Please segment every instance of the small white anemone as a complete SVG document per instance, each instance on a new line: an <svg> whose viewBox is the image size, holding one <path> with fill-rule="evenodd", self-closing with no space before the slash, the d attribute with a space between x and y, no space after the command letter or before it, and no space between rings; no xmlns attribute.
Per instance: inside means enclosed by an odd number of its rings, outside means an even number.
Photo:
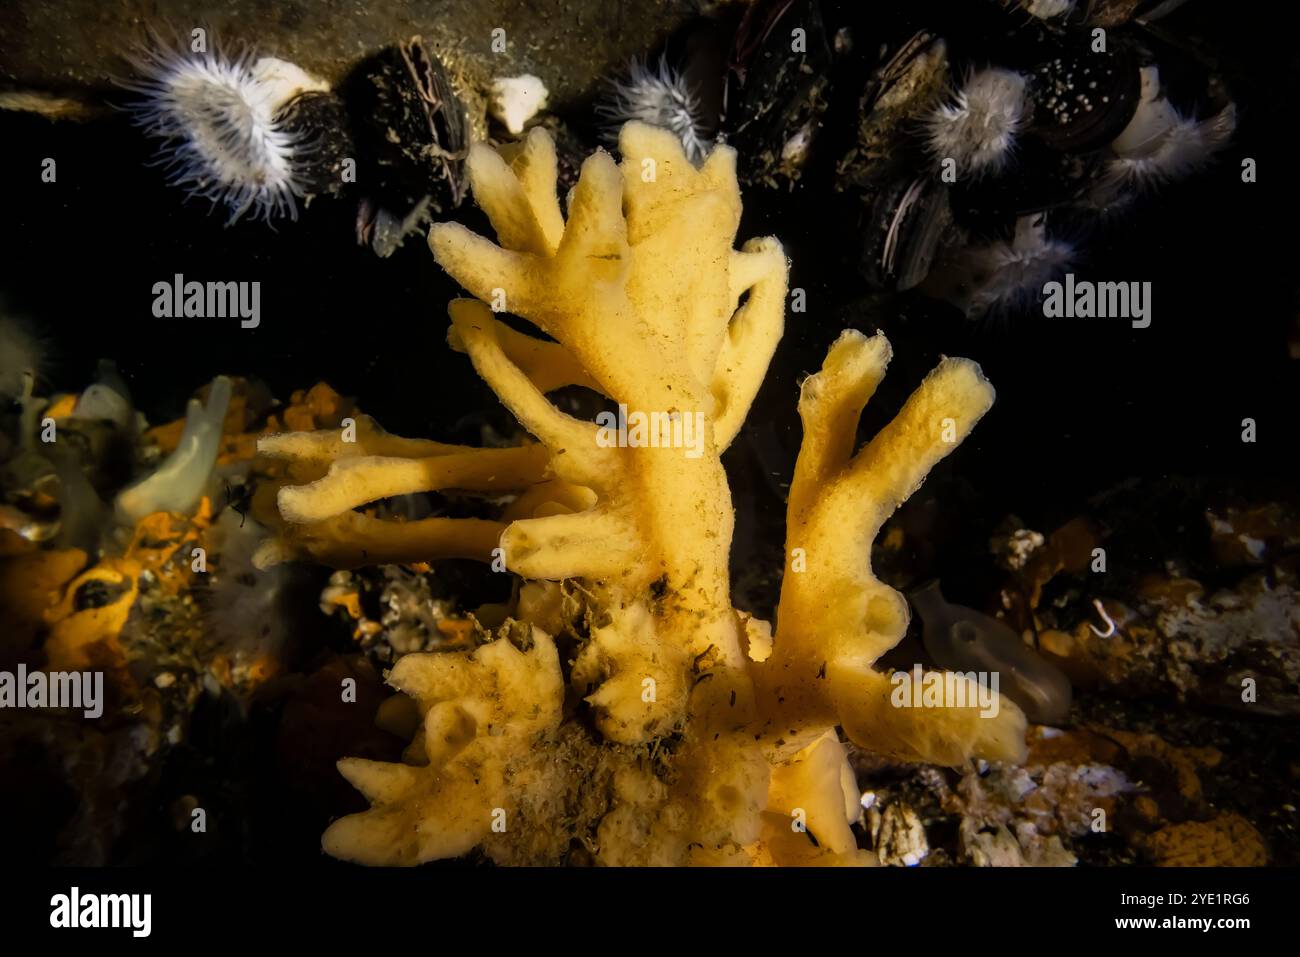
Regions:
<svg viewBox="0 0 1300 957"><path fill-rule="evenodd" d="M231 60L218 52L188 53L162 47L148 48L134 60L139 77L122 85L142 96L131 108L135 121L149 135L163 141L157 156L168 172L168 182L189 194L222 204L229 210L228 226L250 211L255 219L297 218L296 198L303 197L302 163L312 146L301 134L287 130L276 117L289 102L305 92L328 92L328 84L286 61L266 56L255 61L247 52Z"/></svg>
<svg viewBox="0 0 1300 957"><path fill-rule="evenodd" d="M1012 239L967 247L952 257L943 269L936 271L935 281L927 284L932 293L953 303L971 319L1004 316L1028 307L1041 298L1044 285L1068 270L1077 258L1075 247L1064 240L1048 236L1044 215L1025 215L1018 219Z"/></svg>
<svg viewBox="0 0 1300 957"><path fill-rule="evenodd" d="M924 120L925 134L929 150L937 159L953 159L961 171L977 176L1001 170L1010 158L1017 135L1027 119L1027 79L1019 73L1001 68L988 68L973 73L949 101L935 108Z"/></svg>
<svg viewBox="0 0 1300 957"><path fill-rule="evenodd" d="M1201 121L1181 114L1162 93L1158 68L1152 65L1142 68L1140 103L1131 121L1111 145L1114 156L1107 164L1106 179L1109 185L1135 186L1140 190L1151 189L1188 176L1206 163L1214 154L1228 145L1236 127L1236 107L1231 103L1213 116Z"/></svg>
<svg viewBox="0 0 1300 957"><path fill-rule="evenodd" d="M676 71L661 57L656 68L640 60L632 60L625 77L612 81L609 95L596 106L596 113L606 124L606 139L616 144L618 132L625 123L636 120L669 131L678 138L688 158L694 163L702 162L714 144L704 130L699 99L688 83L684 74Z"/></svg>

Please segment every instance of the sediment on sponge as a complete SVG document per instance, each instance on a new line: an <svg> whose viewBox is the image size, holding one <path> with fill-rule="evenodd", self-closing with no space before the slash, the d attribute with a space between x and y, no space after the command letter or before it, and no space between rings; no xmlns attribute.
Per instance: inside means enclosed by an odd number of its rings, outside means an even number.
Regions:
<svg viewBox="0 0 1300 957"><path fill-rule="evenodd" d="M890 706L890 677L873 664L904 637L908 604L870 571L870 546L881 525L989 410L994 393L974 362L944 359L881 432L855 452L857 422L891 355L887 340L846 331L800 391L804 438L790 494L786 558L800 551L808 568L784 575L776 628L732 607L728 563L734 515L721 454L738 434L783 331L788 262L775 238L735 244L741 209L734 150L716 147L697 168L671 132L629 122L619 136L622 165L602 150L586 159L565 217L557 200L555 145L540 128L503 153L476 144L466 163L473 194L498 235L495 243L457 224L437 224L428 240L436 261L476 298L451 302L452 341L539 445L503 450L456 449L361 428L350 444L334 432L265 437L260 449L285 458L292 474L278 495L286 554L344 563L368 559L354 535L403 555L468 536L521 580L508 621L472 650L403 656L389 678L423 718L401 764L345 759L339 768L371 802L370 810L340 819L325 834L328 853L367 864L410 864L477 851L508 863L699 864L870 864L850 828L860 810L839 727L856 744L909 760L957 764L973 756L1012 761L1023 755L1024 715L1007 699L989 717L973 706L903 709ZM401 522L363 530L336 524L385 494L443 486L442 456L460 459L466 485L495 483L515 496L488 529L457 518L431 538ZM698 446L601 443L596 424L562 413L546 393L576 382L636 412L702 416ZM546 333L546 340L504 326L487 305L503 290L512 313ZM511 455L509 467L483 469L489 451Z"/></svg>

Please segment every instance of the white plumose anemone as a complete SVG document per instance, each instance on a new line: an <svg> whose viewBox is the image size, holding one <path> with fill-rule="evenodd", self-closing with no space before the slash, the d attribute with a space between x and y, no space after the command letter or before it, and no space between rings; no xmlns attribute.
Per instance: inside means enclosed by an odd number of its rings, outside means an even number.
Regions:
<svg viewBox="0 0 1300 957"><path fill-rule="evenodd" d="M277 119L282 109L303 92L328 92L328 85L289 62L266 56L254 61L249 53L230 60L218 53L186 53L156 49L145 52L135 63L141 78L123 85L143 96L132 108L136 121L146 133L163 141L158 160L167 167L169 183L229 209L228 226L250 211L255 219L297 218L296 198L304 196L301 166L312 145Z"/></svg>
<svg viewBox="0 0 1300 957"><path fill-rule="evenodd" d="M1181 114L1162 92L1158 67L1151 65L1142 69L1141 98L1133 118L1111 146L1114 157L1109 161L1106 173L1107 185L1135 186L1140 190L1151 189L1186 177L1207 163L1213 155L1228 145L1236 129L1236 109L1231 103L1214 115L1203 120Z"/></svg>
<svg viewBox="0 0 1300 957"><path fill-rule="evenodd" d="M1000 68L990 68L974 72L948 102L936 107L925 119L925 134L929 150L938 160L953 159L961 171L975 176L998 171L1005 166L1013 150L1016 137L1027 118L1027 80L1020 73Z"/></svg>
<svg viewBox="0 0 1300 957"><path fill-rule="evenodd" d="M1030 307L1041 298L1044 284L1068 270L1078 258L1075 247L1066 240L1048 235L1044 216L1040 214L1021 216L1016 223L1013 236L1009 239L968 246L957 252L927 280L928 291L958 307L971 319L1006 317Z"/></svg>
<svg viewBox="0 0 1300 957"><path fill-rule="evenodd" d="M700 163L713 147L713 141L703 129L700 102L683 73L675 71L662 57L655 68L639 60L633 60L625 77L612 82L610 96L596 107L597 115L607 122L608 139L616 144L619 130L628 122L639 121L673 133L679 140L688 158L695 164Z"/></svg>

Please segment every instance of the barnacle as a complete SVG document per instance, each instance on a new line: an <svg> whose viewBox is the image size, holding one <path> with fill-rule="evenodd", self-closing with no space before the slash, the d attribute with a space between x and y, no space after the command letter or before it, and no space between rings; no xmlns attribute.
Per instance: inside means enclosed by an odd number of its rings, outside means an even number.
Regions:
<svg viewBox="0 0 1300 957"><path fill-rule="evenodd" d="M1075 0L1024 0L1023 7L1031 16L1046 20L1065 17L1073 13L1076 5Z"/></svg>
<svg viewBox="0 0 1300 957"><path fill-rule="evenodd" d="M1024 715L1008 700L989 718L973 707L915 710L892 707L889 677L872 664L901 639L909 618L905 600L870 572L870 545L883 522L990 407L994 393L973 362L946 358L877 436L854 455L857 420L891 356L886 339L847 331L832 345L821 371L804 381L799 404L805 434L789 499L787 557L776 629L731 607L728 562L734 512L720 454L737 435L783 331L787 266L781 246L768 237L733 247L741 210L733 150L717 147L697 169L668 131L630 122L620 133L621 167L603 150L586 159L565 216L557 199L555 146L540 128L503 153L475 145L467 162L473 193L497 232L496 244L454 223L434 226L429 242L438 263L476 297L451 303L452 341L540 445L478 451L388 436L365 422L348 443L340 430L266 437L259 448L287 460L290 473L278 494L285 554L343 564L502 550L507 569L524 580L510 619L473 650L406 655L389 677L423 714L423 728L399 765L345 759L340 769L372 802L371 810L336 821L323 842L331 855L370 864L412 864L479 850L503 864L566 860L574 844L607 864L868 863L849 826L860 809L837 726L855 743L909 759L957 764L972 755L1013 760L1022 754ZM441 518L436 528L364 518L353 509L400 492L451 487L519 493L498 521ZM569 383L583 385L649 420L651 430L612 444L597 425L560 412L545 393ZM521 333L492 314L503 296L509 313L532 322L548 339ZM559 635L576 643L571 662L556 653Z"/></svg>

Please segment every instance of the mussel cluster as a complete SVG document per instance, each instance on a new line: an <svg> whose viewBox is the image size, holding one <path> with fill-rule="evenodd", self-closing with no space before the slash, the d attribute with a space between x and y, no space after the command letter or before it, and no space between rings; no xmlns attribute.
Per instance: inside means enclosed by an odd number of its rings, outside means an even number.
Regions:
<svg viewBox="0 0 1300 957"><path fill-rule="evenodd" d="M434 49L418 36L382 50L360 63L343 88L358 135L359 165L375 187L365 193L358 216L358 238L386 257L405 235L420 224L427 210L446 211L458 207L467 192L461 169L470 145L471 126L468 114L457 95L447 71Z"/></svg>
<svg viewBox="0 0 1300 957"><path fill-rule="evenodd" d="M1150 25L1182 4L1133 0L972 0L958 4L924 0L864 5L836 0L755 0L725 32L725 70L704 82L721 86L723 108L715 137L738 147L742 183L788 191L815 181L854 201L845 205L855 219L860 273L878 291L917 289L953 304L970 318L1012 311L1035 299L1044 284L1082 258L1079 242L1155 189L1199 171L1230 141L1236 124L1235 108L1214 72L1167 32ZM680 54L679 69L691 68L691 55Z"/></svg>
<svg viewBox="0 0 1300 957"><path fill-rule="evenodd" d="M1015 309L1036 297L1044 284L1081 258L1079 242L1141 196L1203 168L1233 137L1237 113L1221 82L1161 18L1183 5L1182 0L841 0L753 0L748 3L704 3L668 37L584 99L555 102L527 121L547 125L559 147L561 189L572 187L580 159L632 119L673 131L696 163L719 141L737 147L740 183L750 190L844 196L836 217L850 219L859 273L881 293L919 289L974 318ZM302 144L302 181L285 187L295 195L356 194L358 240L385 257L435 213L447 215L465 200L463 163L474 138L512 139L520 132L490 126L479 90L461 76L457 51L440 49L416 36L368 55L335 90L308 88L275 117L284 143Z"/></svg>
<svg viewBox="0 0 1300 957"><path fill-rule="evenodd" d="M1149 33L1136 20L1104 28L1088 15L1087 4L1051 5L1062 12L1047 20L1022 17L1036 3L1027 3L1007 28L989 30L994 42L982 50L951 47L939 31L919 30L900 40L864 95L859 139L842 162L842 188L859 196L867 210L861 261L867 277L881 287L901 290L915 287L951 302L972 318L1013 310L1036 297L1044 284L1069 268L1080 255L1077 242L1144 194L1196 171L1230 141L1236 112L1217 82L1178 49ZM991 14L1011 17L1013 4L1001 4Z"/></svg>

